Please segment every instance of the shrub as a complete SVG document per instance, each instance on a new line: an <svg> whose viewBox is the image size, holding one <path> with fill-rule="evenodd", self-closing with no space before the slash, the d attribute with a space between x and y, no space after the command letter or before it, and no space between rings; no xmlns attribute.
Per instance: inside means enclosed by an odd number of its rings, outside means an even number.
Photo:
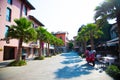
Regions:
<svg viewBox="0 0 120 80"><path fill-rule="evenodd" d="M106 69L106 73L107 73L116 80L120 79L120 71L118 67L114 65L112 65L108 66L108 68Z"/></svg>
<svg viewBox="0 0 120 80"><path fill-rule="evenodd" d="M44 60L45 57L43 56L39 56L41 57L35 57L34 60Z"/></svg>
<svg viewBox="0 0 120 80"><path fill-rule="evenodd" d="M58 53L53 53L53 56L56 56L57 54Z"/></svg>
<svg viewBox="0 0 120 80"><path fill-rule="evenodd" d="M22 60L18 61L13 61L9 64L7 65L10 66L22 66L27 64L25 60Z"/></svg>
<svg viewBox="0 0 120 80"><path fill-rule="evenodd" d="M53 57L50 55L46 55L48 56L44 56L48 58Z"/></svg>

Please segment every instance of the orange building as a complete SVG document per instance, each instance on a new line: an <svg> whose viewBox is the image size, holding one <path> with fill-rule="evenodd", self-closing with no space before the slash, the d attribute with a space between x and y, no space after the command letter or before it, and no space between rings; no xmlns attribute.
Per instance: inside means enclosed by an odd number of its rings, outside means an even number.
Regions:
<svg viewBox="0 0 120 80"><path fill-rule="evenodd" d="M54 35L58 38L62 39L64 43L65 48L67 46L68 38L68 33L66 32L59 32L61 31L54 33Z"/></svg>

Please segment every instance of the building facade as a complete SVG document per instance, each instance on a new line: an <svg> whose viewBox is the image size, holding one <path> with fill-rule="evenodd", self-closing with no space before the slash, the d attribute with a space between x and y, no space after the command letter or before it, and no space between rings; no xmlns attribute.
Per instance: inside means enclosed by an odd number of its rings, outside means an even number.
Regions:
<svg viewBox="0 0 120 80"><path fill-rule="evenodd" d="M30 12L30 10L34 10L35 9L33 5L26 0L0 0L0 33L1 31L0 38L0 61L6 60L15 59L16 57L18 46L18 40L16 39L11 39L9 45L7 42L6 44L5 35L8 29L8 27L14 24L15 24L14 19L17 19L15 18L19 19L21 17L25 17L33 22L33 24L35 27L39 26L43 26L43 24L38 21L35 17L31 16L29 16ZM30 53L28 54L33 53L30 44L27 44L23 43L23 52L28 52Z"/></svg>
<svg viewBox="0 0 120 80"><path fill-rule="evenodd" d="M64 43L65 44L61 47L59 48L62 49L63 52L66 52L67 50L67 45L69 41L68 40L68 32L63 32L59 31L55 33L53 33L56 37L61 39Z"/></svg>
<svg viewBox="0 0 120 80"><path fill-rule="evenodd" d="M110 40L106 42L107 46L118 46L119 42L118 39L119 41L118 35L117 26L116 22L115 24L113 24L110 30L110 32L111 40Z"/></svg>
<svg viewBox="0 0 120 80"><path fill-rule="evenodd" d="M58 38L62 39L64 43L64 46L67 46L68 38L68 33L66 32L61 32L59 31L53 34Z"/></svg>

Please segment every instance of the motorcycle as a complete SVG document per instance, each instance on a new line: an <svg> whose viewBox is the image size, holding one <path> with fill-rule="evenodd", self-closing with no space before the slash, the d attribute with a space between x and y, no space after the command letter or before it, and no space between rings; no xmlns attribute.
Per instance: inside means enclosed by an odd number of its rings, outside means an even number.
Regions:
<svg viewBox="0 0 120 80"><path fill-rule="evenodd" d="M95 51L90 51L86 50L85 54L87 63L92 63L93 66L95 66Z"/></svg>

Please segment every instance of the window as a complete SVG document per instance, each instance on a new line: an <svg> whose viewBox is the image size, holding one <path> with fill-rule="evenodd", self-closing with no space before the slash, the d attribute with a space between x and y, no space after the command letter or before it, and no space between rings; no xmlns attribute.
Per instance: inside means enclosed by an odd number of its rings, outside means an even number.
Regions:
<svg viewBox="0 0 120 80"><path fill-rule="evenodd" d="M27 7L25 5L23 9L25 15L27 15Z"/></svg>
<svg viewBox="0 0 120 80"><path fill-rule="evenodd" d="M11 5L12 5L12 0L7 0L7 3Z"/></svg>
<svg viewBox="0 0 120 80"><path fill-rule="evenodd" d="M61 41L62 39L62 37L60 36Z"/></svg>
<svg viewBox="0 0 120 80"><path fill-rule="evenodd" d="M6 19L7 21L11 21L11 9L9 8L7 8L6 13Z"/></svg>
<svg viewBox="0 0 120 80"><path fill-rule="evenodd" d="M4 36L5 34L5 38L8 31L9 26L6 25L5 28L5 33Z"/></svg>

